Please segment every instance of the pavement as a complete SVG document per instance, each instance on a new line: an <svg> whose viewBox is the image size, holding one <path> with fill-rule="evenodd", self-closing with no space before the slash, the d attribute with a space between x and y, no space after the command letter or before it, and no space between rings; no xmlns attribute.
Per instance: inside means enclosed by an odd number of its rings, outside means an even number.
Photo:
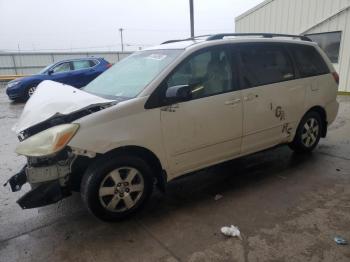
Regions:
<svg viewBox="0 0 350 262"><path fill-rule="evenodd" d="M312 261L350 261L350 245L340 246L334 242L334 236L341 236L350 241L350 97L337 97L340 102L340 111L337 119L330 128L326 139L322 139L317 149L311 155L296 155L285 146L276 148L222 164L169 183L166 195L155 192L146 208L132 219L118 223L104 223L91 216L83 207L78 193L54 205L36 209L23 210L14 202L29 189L28 185L18 193L11 193L9 188L0 187L0 262L17 261L162 261L168 262L181 261ZM14 151L17 141L11 129L19 116L24 105L9 102L2 87L0 91L0 180L1 184L21 168L25 161L24 157L17 157ZM219 228L230 225L239 226L243 239L224 237ZM214 200L217 194L223 195L219 200Z"/></svg>

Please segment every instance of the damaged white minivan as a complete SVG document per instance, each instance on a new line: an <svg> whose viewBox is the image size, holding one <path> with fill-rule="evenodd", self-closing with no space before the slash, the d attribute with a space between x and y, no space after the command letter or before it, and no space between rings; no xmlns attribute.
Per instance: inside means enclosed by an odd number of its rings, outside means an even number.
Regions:
<svg viewBox="0 0 350 262"><path fill-rule="evenodd" d="M163 191L166 183L182 175L216 164L282 144L287 144L297 152L311 152L327 132L327 126L334 121L338 111L338 104L336 100L339 78L328 58L317 44L302 36L267 34L218 34L182 40L173 40L156 47L134 53L112 67L81 90L51 81L42 82L26 105L18 122L14 128L20 141L16 149L17 154L27 156L27 163L22 170L8 181L13 191L19 191L24 183L30 183L32 189L17 201L22 208L33 208L54 203L70 195L72 191L80 191L84 203L91 213L103 220L112 221L127 217L141 208L150 196L155 184Z"/></svg>

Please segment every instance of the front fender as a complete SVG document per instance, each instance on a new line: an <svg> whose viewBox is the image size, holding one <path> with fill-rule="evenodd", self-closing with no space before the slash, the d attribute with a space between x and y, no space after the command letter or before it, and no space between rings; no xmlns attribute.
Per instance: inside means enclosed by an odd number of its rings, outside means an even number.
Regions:
<svg viewBox="0 0 350 262"><path fill-rule="evenodd" d="M162 133L160 119L160 109L144 109L144 104L148 97L142 97L121 102L116 105L106 109L84 117L73 122L79 124L80 128L68 145L72 147L100 154L104 154L115 149L128 146L135 146L145 148L155 154L163 167L167 167L166 156L162 141Z"/></svg>

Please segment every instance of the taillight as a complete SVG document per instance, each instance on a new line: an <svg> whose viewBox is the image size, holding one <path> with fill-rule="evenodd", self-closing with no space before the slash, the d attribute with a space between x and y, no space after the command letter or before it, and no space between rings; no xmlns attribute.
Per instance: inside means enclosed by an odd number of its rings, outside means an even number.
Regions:
<svg viewBox="0 0 350 262"><path fill-rule="evenodd" d="M110 63L109 63L105 66L108 68L109 68L113 65Z"/></svg>
<svg viewBox="0 0 350 262"><path fill-rule="evenodd" d="M339 84L339 76L337 72L333 72L332 74L334 79L337 84Z"/></svg>

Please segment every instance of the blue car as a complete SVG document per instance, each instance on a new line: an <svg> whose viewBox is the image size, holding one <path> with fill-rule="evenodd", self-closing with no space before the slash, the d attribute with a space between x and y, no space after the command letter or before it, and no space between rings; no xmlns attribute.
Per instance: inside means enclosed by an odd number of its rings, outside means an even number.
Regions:
<svg viewBox="0 0 350 262"><path fill-rule="evenodd" d="M73 86L73 87L80 88L86 85L110 67L112 65L103 58L86 58L82 59L64 60L48 66L37 74L17 79L10 81L7 85L6 93L11 100L17 100L26 101L34 92L39 83L45 80L50 80Z"/></svg>

